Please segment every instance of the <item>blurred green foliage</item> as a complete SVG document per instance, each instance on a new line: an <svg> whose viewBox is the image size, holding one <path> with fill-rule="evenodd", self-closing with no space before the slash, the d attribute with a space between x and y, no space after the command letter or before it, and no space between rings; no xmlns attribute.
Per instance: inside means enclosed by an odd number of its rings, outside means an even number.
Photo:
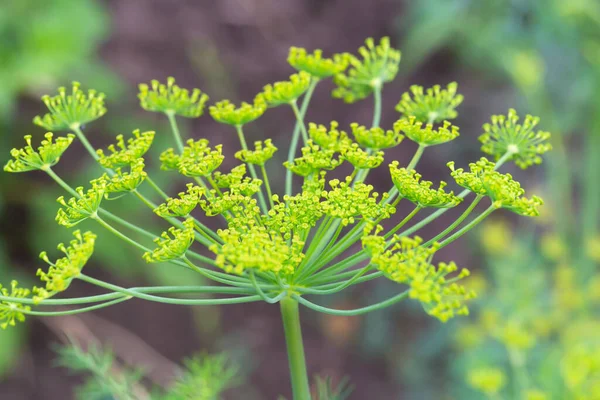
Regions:
<svg viewBox="0 0 600 400"><path fill-rule="evenodd" d="M0 89L0 119L8 118L14 109L17 96L25 92L37 92L42 88L55 87L67 78L71 79L75 76L85 76L88 80L106 77L108 72L97 60L97 46L107 35L108 17L104 8L99 2L90 0L58 0L48 1L26 0L5 0L0 5L0 81L3 85Z"/></svg>
<svg viewBox="0 0 600 400"><path fill-rule="evenodd" d="M527 112L539 115L546 129L552 132L555 150L547 157L546 172L549 183L543 226L529 232L510 228L506 222L497 220L486 225L479 231L485 269L471 278L472 287L480 293L470 324L450 324L441 331L426 333L414 346L410 371L403 369L402 375L409 383L409 391L414 398L505 399L549 400L554 399L600 399L600 342L597 333L600 329L600 277L598 273L600 245L600 159L597 154L600 144L600 100L595 94L600 88L600 3L593 0L562 1L450 0L425 0L412 3L402 22L406 33L403 50L414 58L404 60L414 68L436 51L448 51L474 71L485 72L489 80L500 78L514 88ZM424 385L436 364L441 385L435 388Z"/></svg>

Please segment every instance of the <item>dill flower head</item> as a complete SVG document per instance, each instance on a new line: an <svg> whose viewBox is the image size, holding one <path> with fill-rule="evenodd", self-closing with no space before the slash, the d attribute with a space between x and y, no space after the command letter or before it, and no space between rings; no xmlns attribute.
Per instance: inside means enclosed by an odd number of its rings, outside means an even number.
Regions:
<svg viewBox="0 0 600 400"><path fill-rule="evenodd" d="M539 118L530 115L526 115L525 120L520 125L519 117L514 109L509 109L508 115L492 115L491 122L483 125L484 133L478 138L482 144L481 150L498 160L509 153L508 160L513 160L520 168L525 169L535 164L540 164L542 161L541 155L552 149L551 143L546 142L550 139L551 133L543 131L535 131L534 129L539 122Z"/></svg>
<svg viewBox="0 0 600 400"><path fill-rule="evenodd" d="M411 116L407 119L399 119L394 125L395 130L404 132L408 138L422 146L428 146L441 144L456 139L459 135L459 127L452 125L449 121L444 121L442 126L440 126L436 129L434 129L433 124L429 123L423 127L423 122L420 122L415 116Z"/></svg>
<svg viewBox="0 0 600 400"><path fill-rule="evenodd" d="M224 242L222 246L212 246L211 250L216 254L215 264L227 272L240 275L248 270L267 271L284 275L292 274L303 258L302 250L304 243L295 237L289 244L281 235L273 234L267 227L241 224L236 230L232 228L219 231L219 235Z"/></svg>
<svg viewBox="0 0 600 400"><path fill-rule="evenodd" d="M220 123L236 126L242 126L257 119L265 113L267 106L262 96L257 96L252 104L243 101L239 107L237 107L228 100L224 100L220 101L214 105L209 107L210 114L214 120Z"/></svg>
<svg viewBox="0 0 600 400"><path fill-rule="evenodd" d="M401 143L404 137L396 127L396 125L393 130L385 130L379 127L368 128L357 123L352 123L351 125L352 132L357 142L368 149L379 150L395 147Z"/></svg>
<svg viewBox="0 0 600 400"><path fill-rule="evenodd" d="M154 209L154 213L163 218L176 217L188 217L190 214L198 204L205 192L205 189L190 183L187 186L187 191L178 193L179 198L168 198L165 203L163 203Z"/></svg>
<svg viewBox="0 0 600 400"><path fill-rule="evenodd" d="M203 114L204 106L208 99L207 95L203 93L198 89L193 89L191 93L175 84L175 78L169 77L166 85L156 80L152 80L150 84L140 84L138 96L142 108L148 111L157 112L191 118L195 118L199 117Z"/></svg>
<svg viewBox="0 0 600 400"><path fill-rule="evenodd" d="M67 149L74 139L74 135L69 134L65 137L59 137L53 140L53 133L47 132L36 152L31 144L31 134L24 137L27 144L24 148L11 150L11 155L15 160L9 160L4 167L4 171L9 172L24 172L34 170L44 170L58 163L62 155Z"/></svg>
<svg viewBox="0 0 600 400"><path fill-rule="evenodd" d="M125 143L124 136L120 134L116 137L117 143L109 145L108 148L111 154L106 155L104 151L100 149L96 150L99 157L98 162L104 167L114 169L131 165L144 155L149 149L153 141L155 135L155 131L149 131L141 132L138 128L132 132L133 137L129 138Z"/></svg>
<svg viewBox="0 0 600 400"><path fill-rule="evenodd" d="M174 227L169 228L168 232L163 232L160 237L156 238L154 241L158 246L151 252L144 253L143 257L146 262L150 263L167 261L184 257L188 249L192 245L194 238L194 230L195 224L193 218L189 218L183 222L184 228L182 229L178 229Z"/></svg>
<svg viewBox="0 0 600 400"><path fill-rule="evenodd" d="M85 265L93 253L95 243L96 235L89 231L82 234L79 230L72 233L75 237L67 247L62 243L58 245L58 249L66 255L52 263L45 252L40 253L40 258L50 265L49 269L45 273L42 269L38 269L37 274L45 285L43 288L34 288L34 300L38 302L55 294L66 290L74 278L78 276Z"/></svg>
<svg viewBox="0 0 600 400"><path fill-rule="evenodd" d="M396 105L396 110L401 113L406 117L414 117L417 121L430 124L456 118L458 114L455 109L463 102L463 96L457 93L457 82L453 82L448 84L446 89L442 89L439 84L425 90L422 86L416 85L410 86L410 93L406 92L402 95L400 102Z"/></svg>
<svg viewBox="0 0 600 400"><path fill-rule="evenodd" d="M307 72L301 71L290 76L289 80L276 82L275 83L264 86L263 91L258 94L255 101L264 101L268 107L276 107L285 104L290 104L294 102L307 91L310 84L311 76Z"/></svg>
<svg viewBox="0 0 600 400"><path fill-rule="evenodd" d="M292 67L299 71L303 71L318 79L328 78L342 72L347 68L350 56L346 53L339 54L335 54L330 58L322 58L322 50L319 49L315 50L312 54L308 53L306 49L297 47L290 47L289 54L287 60Z"/></svg>
<svg viewBox="0 0 600 400"><path fill-rule="evenodd" d="M0 303L0 328L5 329L9 326L15 326L17 321L22 322L26 319L23 311L27 312L32 308L15 301L10 301L2 300ZM31 291L28 289L18 287L18 281L12 280L10 289L0 285L0 294L16 298L29 298Z"/></svg>
<svg viewBox="0 0 600 400"><path fill-rule="evenodd" d="M43 116L37 116L33 119L33 123L51 131L74 129L102 117L107 111L104 105L104 101L105 95L92 89L88 90L87 94L80 90L80 82L73 82L71 94L67 94L66 88L61 86L58 90L58 95L51 97L47 95L43 96L42 100L49 110L49 112Z"/></svg>
<svg viewBox="0 0 600 400"><path fill-rule="evenodd" d="M334 158L335 152L334 150L321 148L316 144L309 140L308 144L301 149L302 156L294 159L292 163L286 161L283 165L294 173L304 177L317 173L322 170L331 170L337 168L342 162L342 160Z"/></svg>
<svg viewBox="0 0 600 400"><path fill-rule="evenodd" d="M308 133L313 142L325 149L330 149L336 152L341 152L353 143L352 141L348 136L346 132L338 129L339 124L335 121L331 121L329 129L324 125L312 123L309 123L308 128Z"/></svg>
<svg viewBox="0 0 600 400"><path fill-rule="evenodd" d="M62 195L56 200L63 207L58 210L56 217L57 224L67 227L72 227L89 218L95 218L101 202L106 192L106 187L107 183L105 179L101 178L91 182L92 186L86 193L81 186L75 189L78 194L78 198L72 197L66 202Z"/></svg>
<svg viewBox="0 0 600 400"><path fill-rule="evenodd" d="M270 159L272 158L277 149L272 143L272 139L268 139L264 141L255 141L254 145L256 149L252 150L249 149L236 152L235 157L240 160L252 164L262 166Z"/></svg>
<svg viewBox="0 0 600 400"><path fill-rule="evenodd" d="M189 139L180 157L173 157L178 159L177 166L178 171L183 175L191 177L197 177L206 176L210 174L220 166L224 159L222 152L222 145L216 145L213 149L208 146L209 142L205 139L201 139L196 141ZM166 163L161 159L163 165Z"/></svg>
<svg viewBox="0 0 600 400"><path fill-rule="evenodd" d="M479 195L485 195L490 197L493 203L496 208L505 208L518 214L526 216L539 216L539 208L543 203L542 199L537 196L533 196L530 199L523 196L525 192L521 187L519 182L515 181L510 174L502 174L494 170L495 164L482 157L479 161L469 164L470 173L461 168L455 169L454 162L449 162L448 165L451 170L451 174L457 184Z"/></svg>
<svg viewBox="0 0 600 400"><path fill-rule="evenodd" d="M455 282L469 275L469 270L463 269L454 277L450 281L445 278L449 275L455 273L458 269L455 263L440 263L436 266L430 263L431 258L437 250L437 244L430 247L421 246L423 240L419 237L394 237L395 243L390 250L381 251L383 247L379 246L380 251L374 253L371 262L391 280L409 286L409 298L419 300L428 314L444 322L458 315L468 315L468 309L465 302L475 297L475 293L469 290Z"/></svg>
<svg viewBox="0 0 600 400"><path fill-rule="evenodd" d="M405 168L399 168L399 163L396 160L389 165L391 177L394 184L398 190L401 197L406 199L421 207L426 207L447 208L456 206L462 202L461 198L454 195L452 191L446 193L444 190L446 183L441 181L438 190L431 188L433 182L421 180L421 175L414 170L409 170Z"/></svg>
<svg viewBox="0 0 600 400"><path fill-rule="evenodd" d="M377 46L373 38L368 38L365 42L365 46L359 47L359 53L362 59L352 54L348 55L349 61L349 68L344 72L336 74L334 78L334 83L338 86L332 93L333 97L342 99L347 103L353 103L369 96L375 88L380 88L384 83L392 81L396 76L398 72L401 56L401 52L390 47L390 41L388 37L383 37Z"/></svg>
<svg viewBox="0 0 600 400"><path fill-rule="evenodd" d="M143 158L139 158L132 162L128 172L124 171L122 167L118 167L115 171L116 173L111 177L105 174L103 178L106 182L105 195L107 196L111 193L119 193L130 192L136 190L146 178L147 174L144 170L145 165Z"/></svg>
<svg viewBox="0 0 600 400"><path fill-rule="evenodd" d="M378 151L371 154L364 150L356 143L352 143L351 145L342 150L341 154L341 158L347 161L351 164L358 169L372 169L376 168L381 165L384 160L384 151Z"/></svg>
<svg viewBox="0 0 600 400"><path fill-rule="evenodd" d="M321 204L321 208L324 214L335 218L339 218L342 225L344 226L355 223L358 217L362 217L366 219L380 219L389 218L395 211L394 207L379 200L379 193L373 191L374 187L360 182L353 185L349 176L344 182L337 179L330 180L329 183L331 190L322 192L324 200ZM387 199L387 192L382 196L381 200Z"/></svg>

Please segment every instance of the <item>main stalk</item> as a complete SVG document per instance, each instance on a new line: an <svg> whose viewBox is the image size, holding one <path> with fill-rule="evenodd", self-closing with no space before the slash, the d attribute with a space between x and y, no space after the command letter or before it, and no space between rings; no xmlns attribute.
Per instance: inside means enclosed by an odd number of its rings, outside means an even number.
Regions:
<svg viewBox="0 0 600 400"><path fill-rule="evenodd" d="M284 298L280 303L282 319L285 333L290 370L290 374L294 400L310 400L311 398L305 359L301 329L298 302L290 298Z"/></svg>

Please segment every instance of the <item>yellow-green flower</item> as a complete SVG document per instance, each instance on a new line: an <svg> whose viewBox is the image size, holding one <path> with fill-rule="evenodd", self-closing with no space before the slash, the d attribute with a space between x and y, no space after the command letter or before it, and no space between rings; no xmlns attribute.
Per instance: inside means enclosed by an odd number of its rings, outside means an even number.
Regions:
<svg viewBox="0 0 600 400"><path fill-rule="evenodd" d="M24 305L17 301L10 301L2 300L0 303L0 328L5 329L9 326L15 326L17 322L23 322L25 318L24 312L30 311L30 307ZM23 288L19 288L16 280L11 281L11 286L10 290L1 286L0 284L0 293L4 296L18 298L28 298L31 292L29 289Z"/></svg>
<svg viewBox="0 0 600 400"><path fill-rule="evenodd" d="M237 184L241 183L246 174L247 170L245 164L242 164L235 167L228 173L224 174L219 171L215 171L212 176L218 188L231 188Z"/></svg>
<svg viewBox="0 0 600 400"><path fill-rule="evenodd" d="M64 253L65 257L60 258L52 263L45 252L40 253L40 258L50 265L49 269L46 273L42 269L38 269L37 274L46 285L42 288L34 288L34 300L38 302L43 300L67 289L74 278L78 277L85 265L93 253L95 243L96 235L89 231L82 234L79 230L73 232L75 239L70 242L69 247L61 243L57 248Z"/></svg>
<svg viewBox="0 0 600 400"><path fill-rule="evenodd" d="M386 192L379 201L379 193L373 191L374 187L360 182L352 185L352 181L349 176L345 181L334 179L328 182L332 190L322 192L325 200L321 204L321 208L324 214L336 218L340 218L342 226L344 226L355 223L358 217L362 217L366 219L381 219L388 218L395 212L395 208L382 202L388 197Z"/></svg>
<svg viewBox="0 0 600 400"><path fill-rule="evenodd" d="M64 207L58 210L56 217L56 221L61 225L68 227L72 227L88 218L95 218L101 202L105 194L107 181L104 179L98 179L91 182L92 187L85 193L82 186L75 189L78 194L77 198L73 197L66 201L62 195L56 201Z"/></svg>
<svg viewBox="0 0 600 400"><path fill-rule="evenodd" d="M158 247L151 252L146 252L143 256L144 260L149 263L154 262L161 262L176 259L183 257L194 240L194 220L190 218L183 222L184 228L182 229L178 229L172 226L167 232L163 232L160 237L154 240Z"/></svg>
<svg viewBox="0 0 600 400"><path fill-rule="evenodd" d="M214 120L220 123L236 126L242 126L257 119L264 114L267 108L266 104L262 97L257 96L252 104L243 101L239 107L237 107L228 100L223 100L210 107L209 106L209 111Z"/></svg>
<svg viewBox="0 0 600 400"><path fill-rule="evenodd" d="M367 97L372 93L375 88L379 89L384 83L392 81L396 77L399 67L401 56L401 52L390 47L390 42L388 37L383 37L377 46L372 38L368 38L365 42L365 46L359 47L359 53L362 58L349 54L349 68L344 72L336 74L334 78L334 83L338 86L332 93L333 97L342 99L347 103L353 103Z"/></svg>
<svg viewBox="0 0 600 400"><path fill-rule="evenodd" d="M176 85L174 77L168 77L166 85L156 80L152 80L150 84L140 84L138 97L142 108L148 111L157 112L191 118L195 118L200 117L203 113L204 107L209 97L196 88L191 92Z"/></svg>
<svg viewBox="0 0 600 400"><path fill-rule="evenodd" d="M350 56L346 53L339 54L335 54L330 58L322 58L322 50L318 49L311 54L308 53L306 49L297 47L290 47L289 54L287 60L292 67L299 71L303 71L318 79L328 78L342 72L347 68Z"/></svg>
<svg viewBox="0 0 600 400"><path fill-rule="evenodd" d="M123 135L120 134L116 137L117 141L116 145L112 144L107 147L111 154L106 155L103 150L99 149L97 153L99 157L99 163L106 168L114 169L131 165L144 155L149 149L153 141L155 135L155 131L149 131L141 132L138 128L132 132L133 137L128 139L126 144Z"/></svg>
<svg viewBox="0 0 600 400"><path fill-rule="evenodd" d="M256 141L254 144L256 149L252 150L248 149L239 151L234 154L236 158L247 163L262 166L270 159L272 158L277 149L272 143L272 139L268 139L264 141Z"/></svg>
<svg viewBox="0 0 600 400"><path fill-rule="evenodd" d="M442 89L439 84L425 90L422 86L416 85L410 86L410 93L405 92L395 109L406 117L414 117L417 121L430 124L456 118L458 114L455 109L463 102L463 96L457 93L457 83L453 82L448 84L446 89Z"/></svg>
<svg viewBox="0 0 600 400"><path fill-rule="evenodd" d="M178 194L179 198L170 198L166 200L166 202L158 206L154 211L154 213L163 218L176 217L188 217L197 205L200 200L205 193L205 189L194 185L193 183L188 183L186 192L181 192Z"/></svg>
<svg viewBox="0 0 600 400"><path fill-rule="evenodd" d="M116 174L111 177L105 174L104 178L106 181L105 195L108 199L108 194L113 193L117 193L130 192L136 190L139 185L146 179L147 174L144 170L145 165L143 158L139 158L132 162L129 172L123 171L121 166L115 169Z"/></svg>
<svg viewBox="0 0 600 400"><path fill-rule="evenodd" d="M385 130L379 127L368 128L357 123L352 123L351 126L352 132L357 142L363 146L370 149L379 150L394 147L400 144L404 137L396 127L396 125L393 130Z"/></svg>
<svg viewBox="0 0 600 400"><path fill-rule="evenodd" d="M67 149L74 139L74 135L69 134L65 137L59 137L53 140L53 133L47 132L36 152L31 144L31 134L24 137L27 144L24 148L11 150L11 156L15 159L9 161L4 167L4 171L9 172L24 172L34 170L44 170L58 163L62 155Z"/></svg>
<svg viewBox="0 0 600 400"><path fill-rule="evenodd" d="M356 168L359 169L373 169L378 167L384 160L384 152L380 151L370 154L366 151L361 148L357 143L352 143L350 146L345 148L342 152L342 159L346 160Z"/></svg>
<svg viewBox="0 0 600 400"><path fill-rule="evenodd" d="M213 149L208 146L209 142L205 139L201 139L197 141L190 139L185 146L177 164L178 171L183 175L191 177L200 177L209 175L220 166L224 159L222 152L222 145L217 145Z"/></svg>
<svg viewBox="0 0 600 400"><path fill-rule="evenodd" d="M451 170L451 175L459 185L464 187L477 194L489 196L495 208L505 208L520 215L529 216L539 216L539 208L543 203L542 199L537 196L532 196L530 199L523 196L525 192L521 187L519 182L515 181L510 174L502 174L494 170L495 164L489 161L485 158L481 158L479 161L469 164L470 172L466 172L463 168L455 169L453 162L447 163Z"/></svg>
<svg viewBox="0 0 600 400"><path fill-rule="evenodd" d="M470 275L468 270L462 269L457 276L448 281L445 277L459 270L455 263L439 263L437 267L429 262L431 258L437 250L437 246L425 247L421 246L423 240L419 237L394 237L395 243L391 249L383 252L375 252L372 257L371 262L391 280L409 286L409 297L417 300L421 303L428 314L444 322L457 315L468 315L468 309L465 302L475 297L474 292L454 282Z"/></svg>
<svg viewBox="0 0 600 400"><path fill-rule="evenodd" d="M323 213L320 206L320 197L307 191L303 192L294 196L284 196L283 201L279 201L279 197L274 195L275 205L264 218L263 222L265 226L280 234L287 240L291 239L293 235L304 232L315 226L318 220L322 217Z"/></svg>
<svg viewBox="0 0 600 400"><path fill-rule="evenodd" d="M408 138L422 146L428 146L441 144L453 140L459 136L459 127L452 125L449 121L444 121L442 126L440 126L436 129L434 129L433 124L426 124L423 128L423 123L418 121L417 117L411 116L407 119L399 119L394 125L395 130L404 132Z"/></svg>
<svg viewBox="0 0 600 400"><path fill-rule="evenodd" d="M335 153L334 150L321 148L310 140L309 140L308 144L301 149L302 155L301 157L295 159L292 163L288 162L284 162L284 166L296 174L305 177L317 173L322 170L332 170L339 166L342 162L341 160L333 158Z"/></svg>
<svg viewBox="0 0 600 400"><path fill-rule="evenodd" d="M398 167L399 163L396 160L389 165L391 177L394 184L398 190L401 197L406 199L421 207L427 207L446 208L453 207L461 203L462 199L454 195L452 191L446 193L444 190L446 183L441 181L438 190L431 188L433 183L430 181L421 180L421 175L414 170L410 170Z"/></svg>
<svg viewBox="0 0 600 400"><path fill-rule="evenodd" d="M248 270L254 270L268 272L272 272L276 274L292 274L305 256L301 251L305 243L296 238L289 243L281 236L263 226L248 226L244 229L229 229L221 230L217 233L224 240L224 245L214 245L210 248L216 255L215 263L228 273L241 275Z"/></svg>
<svg viewBox="0 0 600 400"><path fill-rule="evenodd" d="M80 90L80 82L72 82L72 93L67 95L65 86L58 89L58 95L51 97L47 95L43 96L42 100L50 111L43 116L36 116L33 120L34 124L41 126L48 130L53 131L74 129L99 118L105 114L107 110L104 105L104 101L105 95L92 89L88 90L87 94Z"/></svg>
<svg viewBox="0 0 600 400"><path fill-rule="evenodd" d="M339 124L335 121L331 121L329 129L324 125L312 123L309 123L308 130L308 134L313 141L324 149L330 149L336 152L341 152L353 143L351 139L350 139L345 131L338 130Z"/></svg>
<svg viewBox="0 0 600 400"><path fill-rule="evenodd" d="M264 86L263 91L257 95L257 99L254 101L264 101L268 107L276 107L280 105L293 103L306 92L310 84L311 76L307 73L302 71L298 73L290 76L289 80L277 82Z"/></svg>
<svg viewBox="0 0 600 400"><path fill-rule="evenodd" d="M160 154L159 159L161 163L161 169L168 171L177 171L181 156L175 152L174 148L169 148Z"/></svg>
<svg viewBox="0 0 600 400"><path fill-rule="evenodd" d="M471 370L468 373L467 380L470 385L471 386L489 396L495 396L506 386L506 376L502 370L492 367L483 367Z"/></svg>
<svg viewBox="0 0 600 400"><path fill-rule="evenodd" d="M525 169L535 164L540 164L543 159L539 156L552 149L551 144L547 142L551 136L549 132L541 131L533 131L539 122L539 118L527 114L522 124L519 124L519 117L514 109L509 109L508 115L492 115L491 122L483 125L484 133L478 138L482 144L481 150L486 153L493 156L498 160L509 153L508 160L513 160L520 168Z"/></svg>

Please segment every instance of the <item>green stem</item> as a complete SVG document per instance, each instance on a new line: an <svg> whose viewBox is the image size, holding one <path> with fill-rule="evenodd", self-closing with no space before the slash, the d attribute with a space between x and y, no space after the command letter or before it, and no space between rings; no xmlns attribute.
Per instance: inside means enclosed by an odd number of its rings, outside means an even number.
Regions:
<svg viewBox="0 0 600 400"><path fill-rule="evenodd" d="M258 284L255 276L254 271L250 271L250 279L256 291L261 298L266 302L270 304L273 304L278 302L286 295L285 291L276 296L272 298L265 294Z"/></svg>
<svg viewBox="0 0 600 400"><path fill-rule="evenodd" d="M246 142L243 130L241 125L236 125L236 129L242 150L248 150L247 142ZM266 213L268 209L261 187L261 190L257 193L260 206L263 212ZM246 163L251 176L254 179L258 179L258 174L257 176L256 170L253 164Z"/></svg>
<svg viewBox="0 0 600 400"><path fill-rule="evenodd" d="M98 216L92 217L92 218L105 228L115 235L121 239L138 248L145 252L150 252L151 250L134 240L125 235L113 227Z"/></svg>
<svg viewBox="0 0 600 400"><path fill-rule="evenodd" d="M474 227L494 211L496 210L496 206L492 205L487 209L480 215L474 219L458 231L456 232L445 240L440 243L439 248L440 249L446 246L452 242L459 238Z"/></svg>
<svg viewBox="0 0 600 400"><path fill-rule="evenodd" d="M42 317L55 316L74 315L76 314L88 312L107 307L126 301L131 299L131 296L125 296L109 301L91 306L69 310L59 311L35 311L20 309L19 312L29 315L34 316L44 316Z"/></svg>
<svg viewBox="0 0 600 400"><path fill-rule="evenodd" d="M413 218L422 208L421 206L416 206L411 213L407 215L404 219L391 230L383 236L386 239L392 236L395 232L401 228Z"/></svg>
<svg viewBox="0 0 600 400"><path fill-rule="evenodd" d="M419 145L416 152L415 153L412 158L407 167L408 171L414 169L421 158L423 154L425 149L428 146L423 145Z"/></svg>
<svg viewBox="0 0 600 400"><path fill-rule="evenodd" d="M79 125L80 124L75 124L70 127L74 131L78 138L92 157L96 161L100 158L96 152L96 151L87 139L81 129Z"/></svg>
<svg viewBox="0 0 600 400"><path fill-rule="evenodd" d="M382 113L382 85L376 85L373 90L374 104L374 110L372 123L372 127L379 127Z"/></svg>
<svg viewBox="0 0 600 400"><path fill-rule="evenodd" d="M484 196L478 194L471 204L460 217L455 220L452 224L443 231L423 245L426 247L439 240L444 237L453 230L468 217L468 215L472 212L475 207L481 200Z"/></svg>
<svg viewBox="0 0 600 400"><path fill-rule="evenodd" d="M294 101L289 104L292 108L295 115L296 119L300 124L300 127L303 139L305 146L308 142L309 138L304 121L303 117L300 112L297 105L296 101Z"/></svg>
<svg viewBox="0 0 600 400"><path fill-rule="evenodd" d="M274 208L273 197L268 177L266 169L264 165L264 164L260 166L261 170L263 176L268 197L271 208Z"/></svg>
<svg viewBox="0 0 600 400"><path fill-rule="evenodd" d="M169 120L173 136L180 154L184 152L183 151L184 146L176 120L175 114L172 112L168 112L164 113L166 114Z"/></svg>
<svg viewBox="0 0 600 400"><path fill-rule="evenodd" d="M73 196L79 199L80 195L73 189L63 180L49 167L47 167L44 171L60 186L66 191Z"/></svg>
<svg viewBox="0 0 600 400"><path fill-rule="evenodd" d="M280 307L285 334L289 364L291 382L294 400L310 400L311 398L304 352L301 329L298 302L291 298L284 298L280 303Z"/></svg>
<svg viewBox="0 0 600 400"><path fill-rule="evenodd" d="M290 164L294 160L300 135L300 130L301 122L297 120L293 131L292 138L288 152L288 161ZM302 103L300 111L300 115L303 119L306 114L307 108L315 88L319 80L313 78L305 95ZM293 176L292 172L288 169L286 169L285 195L291 195L292 191L292 186Z"/></svg>
<svg viewBox="0 0 600 400"><path fill-rule="evenodd" d="M243 296L231 298L213 299L185 299L171 298L149 295L108 283L88 276L81 273L77 278L94 285L113 291L125 294L134 297L150 301L168 304L189 305L210 305L233 304L252 302L260 300L260 296L256 295Z"/></svg>
<svg viewBox="0 0 600 400"><path fill-rule="evenodd" d="M354 316L363 314L382 309L401 301L407 298L409 294L408 290L403 292L384 301L365 307L348 310L341 310L324 307L311 302L299 296L295 295L292 297L303 305L316 311L328 314L340 316Z"/></svg>
<svg viewBox="0 0 600 400"><path fill-rule="evenodd" d="M145 180L150 184L150 185L164 200L168 200L170 198L169 197L153 180L148 176L147 175Z"/></svg>

